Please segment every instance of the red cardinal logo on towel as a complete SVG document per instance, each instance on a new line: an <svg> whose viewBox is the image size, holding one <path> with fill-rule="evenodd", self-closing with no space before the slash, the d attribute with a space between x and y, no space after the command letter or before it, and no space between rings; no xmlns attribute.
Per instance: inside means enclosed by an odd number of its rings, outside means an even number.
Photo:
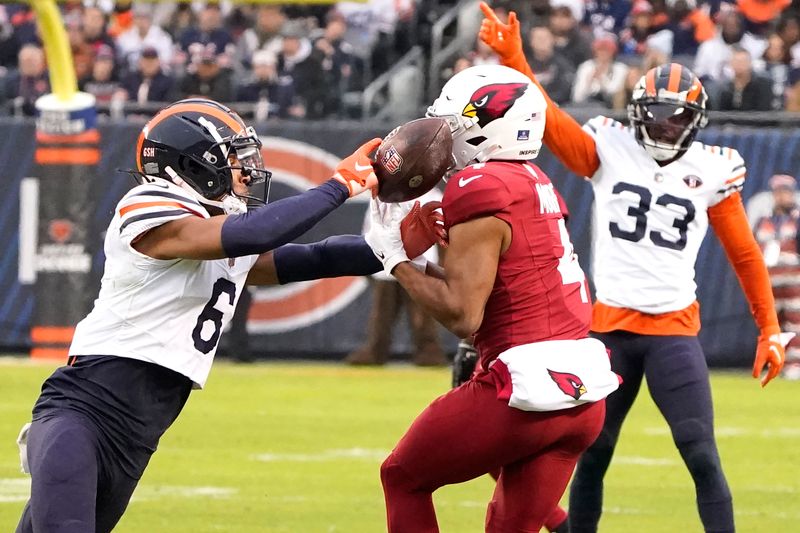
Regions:
<svg viewBox="0 0 800 533"><path fill-rule="evenodd" d="M550 376L559 388L561 391L577 400L584 394L586 393L586 388L581 379L573 373L563 373L547 369Z"/></svg>

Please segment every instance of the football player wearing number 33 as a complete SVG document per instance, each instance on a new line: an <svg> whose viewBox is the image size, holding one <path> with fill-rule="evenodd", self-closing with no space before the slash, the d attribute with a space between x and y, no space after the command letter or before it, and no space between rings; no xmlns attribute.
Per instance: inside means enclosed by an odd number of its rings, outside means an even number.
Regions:
<svg viewBox="0 0 800 533"><path fill-rule="evenodd" d="M33 424L21 434L21 456L32 476L31 496L16 530L20 533L57 531L61 533L110 532L120 518L160 438L181 411L192 389L204 387L222 330L230 320L244 284L264 285L346 275L370 275L382 269L362 236L336 236L311 245L287 245L352 196L371 190L378 183L368 158L381 139L370 140L338 165L334 178L313 190L248 211L249 187L262 181L266 187L271 175L263 166L260 139L235 112L211 100L191 99L178 102L160 111L144 128L139 139L136 156L140 184L127 193L119 203L107 231L104 246L106 260L100 293L90 314L76 328L67 366L59 368L45 382L33 410ZM437 234L413 229L436 222L409 217L403 221L409 238ZM412 249L423 250L429 246L414 241Z"/></svg>
<svg viewBox="0 0 800 533"><path fill-rule="evenodd" d="M706 532L734 532L732 498L722 470L714 436L712 404L707 367L697 336L700 326L694 267L698 251L709 224L713 227L736 273L760 331L753 373L763 386L779 374L784 362L784 349L788 335L780 332L767 270L748 224L739 194L745 178L745 163L735 150L694 141L695 135L706 123L706 94L698 78L688 69L674 62L649 70L635 86L629 106L629 127L604 117L592 118L582 127L548 98L544 144L575 174L589 178L595 193L594 280L597 291L591 331L611 349L613 370L624 378L620 389L608 399L604 427L598 439L580 459L570 492L569 523L571 533L596 532L602 509L602 484L624 419L636 397L644 375L651 395L668 423L676 445L694 480L699 514ZM500 21L489 6L482 2L483 20L479 37L500 56L502 64L520 72L539 85L524 57L516 14L510 12L507 24Z"/></svg>

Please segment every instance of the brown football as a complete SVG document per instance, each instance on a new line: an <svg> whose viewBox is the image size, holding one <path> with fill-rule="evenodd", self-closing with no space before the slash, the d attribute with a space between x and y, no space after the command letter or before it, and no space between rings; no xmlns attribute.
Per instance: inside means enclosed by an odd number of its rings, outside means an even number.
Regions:
<svg viewBox="0 0 800 533"><path fill-rule="evenodd" d="M386 136L376 152L373 165L378 179L378 198L386 202L401 202L415 199L429 191L437 184L452 165L452 151L453 141L448 124L443 119L434 117L413 120L396 128Z"/></svg>

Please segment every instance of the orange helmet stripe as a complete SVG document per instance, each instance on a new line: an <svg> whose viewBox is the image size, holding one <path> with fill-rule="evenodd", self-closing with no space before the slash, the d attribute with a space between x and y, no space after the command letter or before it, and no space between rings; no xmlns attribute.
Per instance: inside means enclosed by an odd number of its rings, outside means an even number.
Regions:
<svg viewBox="0 0 800 533"><path fill-rule="evenodd" d="M144 171L142 166L141 155L142 148L145 137L145 130L147 130L147 126L145 126L138 136L137 144L136 149L136 167L138 171L143 173Z"/></svg>
<svg viewBox="0 0 800 533"><path fill-rule="evenodd" d="M647 72L645 79L645 91L648 96L655 97L657 93L656 92L655 81L656 69L654 68Z"/></svg>
<svg viewBox="0 0 800 533"><path fill-rule="evenodd" d="M697 78L694 78L692 82L692 86L687 94L686 100L691 103L696 102L702 91L702 86L700 82Z"/></svg>
<svg viewBox="0 0 800 533"><path fill-rule="evenodd" d="M204 113L212 116L220 120L232 129L238 134L244 132L244 126L227 113L213 106L208 106L195 103L182 103L166 109L161 112L151 119L146 126L150 131L159 123L166 118L180 113L191 112Z"/></svg>
<svg viewBox="0 0 800 533"><path fill-rule="evenodd" d="M676 63L672 63L670 66L670 71L667 90L670 92L677 93L680 87L681 73L683 68L680 64Z"/></svg>
<svg viewBox="0 0 800 533"><path fill-rule="evenodd" d="M143 129L138 139L136 153L136 159L137 169L142 173L141 152L142 146L145 139L144 131L150 131L159 123L166 118L180 113L193 112L208 114L216 118L231 128L236 134L240 134L244 132L244 126L232 116L220 109L212 105L205 105L197 103L182 103L163 110L150 120Z"/></svg>

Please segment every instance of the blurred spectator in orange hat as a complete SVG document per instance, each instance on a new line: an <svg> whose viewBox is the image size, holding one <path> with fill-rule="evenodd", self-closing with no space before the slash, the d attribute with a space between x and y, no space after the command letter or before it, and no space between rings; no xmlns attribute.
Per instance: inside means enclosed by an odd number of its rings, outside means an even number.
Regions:
<svg viewBox="0 0 800 533"><path fill-rule="evenodd" d="M570 63L573 69L577 69L580 64L592 57L591 39L580 29L579 22L584 18L584 5L582 0L550 0L551 9L548 21L548 25L554 37L554 49L556 55L565 59Z"/></svg>
<svg viewBox="0 0 800 533"><path fill-rule="evenodd" d="M149 102L165 102L173 100L174 79L163 71L158 49L151 47L144 47L139 55L136 68L128 73L122 80L122 86L126 92L129 100L142 104Z"/></svg>
<svg viewBox="0 0 800 533"><path fill-rule="evenodd" d="M555 54L554 38L548 26L535 26L528 31L528 45L531 50L528 54L528 63L536 74L538 80L552 100L559 104L564 104L569 102L571 98L573 80L575 76L575 70L567 60Z"/></svg>
<svg viewBox="0 0 800 533"><path fill-rule="evenodd" d="M758 35L764 35L773 28L773 23L792 2L789 0L737 0L736 3L739 11L744 17L746 29Z"/></svg>
<svg viewBox="0 0 800 533"><path fill-rule="evenodd" d="M159 26L153 23L153 14L154 6L150 4L138 3L133 8L133 26L117 38L118 56L126 67L132 70L136 68L141 51L146 47L151 47L157 50L160 59L163 65L170 65L173 53L173 42L171 36Z"/></svg>
<svg viewBox="0 0 800 533"><path fill-rule="evenodd" d="M794 177L786 174L775 174L767 183L772 196L770 213L757 219L754 225L754 234L760 246L769 271L776 308L782 331L799 334L786 347L786 362L783 373L784 377L791 379L800 379L800 265L798 241L798 226L800 222L800 209L797 196L797 182Z"/></svg>
<svg viewBox="0 0 800 533"><path fill-rule="evenodd" d="M616 36L610 34L605 34L596 38L593 44L593 58L582 63L577 70L572 95L572 101L577 104L594 103L601 103L610 108L613 104L615 95L623 89L628 70L626 65L616 60L617 46Z"/></svg>
<svg viewBox="0 0 800 533"><path fill-rule="evenodd" d="M133 21L132 0L117 0L110 15L108 23L108 34L114 38L115 38L131 28L133 25Z"/></svg>

